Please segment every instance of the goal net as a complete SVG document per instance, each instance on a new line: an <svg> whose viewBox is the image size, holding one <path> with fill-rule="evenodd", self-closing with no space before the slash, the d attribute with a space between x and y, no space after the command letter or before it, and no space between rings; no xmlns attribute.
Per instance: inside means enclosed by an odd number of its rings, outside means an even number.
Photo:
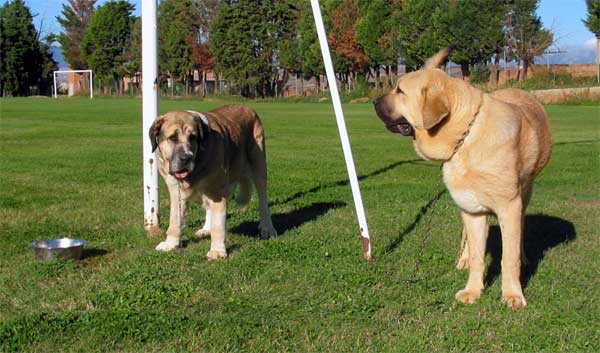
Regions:
<svg viewBox="0 0 600 353"><path fill-rule="evenodd" d="M60 70L58 71L54 71L54 97L57 98L60 96L72 97L73 96L88 96L93 99L93 77L92 70Z"/></svg>

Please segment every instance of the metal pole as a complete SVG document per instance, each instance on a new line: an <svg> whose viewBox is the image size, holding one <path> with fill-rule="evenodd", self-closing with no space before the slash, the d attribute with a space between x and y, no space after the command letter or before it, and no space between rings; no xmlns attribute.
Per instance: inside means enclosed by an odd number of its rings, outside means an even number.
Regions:
<svg viewBox="0 0 600 353"><path fill-rule="evenodd" d="M158 115L158 90L157 77L158 67L157 60L158 56L157 47L157 0L142 0L142 61L143 119L142 130L143 152L143 182L144 204L144 228L150 234L156 234L160 232L159 223L159 204L158 181L158 171L155 154L152 151L151 142L148 135L149 130Z"/></svg>
<svg viewBox="0 0 600 353"><path fill-rule="evenodd" d="M325 67L339 132L351 187L363 244L363 254L366 259L372 259L371 250L370 238L359 186L354 164L349 140L340 99L334 70L331 58L318 0L311 0L312 9L314 17Z"/></svg>
<svg viewBox="0 0 600 353"><path fill-rule="evenodd" d="M93 74L92 70L88 71L90 72L90 98L93 98Z"/></svg>
<svg viewBox="0 0 600 353"><path fill-rule="evenodd" d="M57 98L57 93L56 76L56 72L53 72L53 76L54 88L54 98Z"/></svg>

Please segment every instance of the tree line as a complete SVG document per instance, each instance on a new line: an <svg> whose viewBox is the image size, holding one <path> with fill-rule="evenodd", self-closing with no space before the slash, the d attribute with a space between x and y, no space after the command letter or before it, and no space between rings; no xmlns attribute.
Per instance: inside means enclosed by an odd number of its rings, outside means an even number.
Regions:
<svg viewBox="0 0 600 353"><path fill-rule="evenodd" d="M450 60L459 65L465 78L469 78L473 69L484 67L496 72L501 59L520 62L523 68L521 78L525 77L535 57L542 54L553 42L553 33L543 26L537 11L539 0L320 0L338 80L349 91L373 82L378 86L390 86L400 64L409 71L418 69L428 57L443 47L452 47ZM273 96L281 92L290 77L320 81L324 70L309 0L161 0L158 8L160 80L179 84L185 95L198 90L193 72L200 73L200 92L204 93L207 72L214 73L218 81L225 79L230 93L251 97ZM11 36L11 19L28 17L11 13L13 7L26 8L22 0L11 0L1 8L2 93L23 94L28 89L14 90L14 77L21 75L5 56L18 55L4 49L7 45L14 48L19 40L31 41L32 45L20 45L18 49L47 55L48 40L56 40L61 45L65 59L72 69L92 69L98 79L113 86L118 93L123 92L123 78L137 75L141 68L141 19L133 15L134 5L124 0L113 0L96 7L96 0L68 0L57 19L63 31L43 41L37 38L31 21L22 31L30 34L31 39L20 36ZM38 57L35 63L49 69L51 62ZM598 0L588 0L588 4L596 4Z"/></svg>

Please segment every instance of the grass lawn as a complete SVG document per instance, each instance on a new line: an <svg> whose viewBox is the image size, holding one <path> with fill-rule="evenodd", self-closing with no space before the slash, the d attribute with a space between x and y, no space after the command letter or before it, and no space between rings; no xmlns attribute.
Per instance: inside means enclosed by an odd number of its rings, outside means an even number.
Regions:
<svg viewBox="0 0 600 353"><path fill-rule="evenodd" d="M501 304L498 224L492 220L487 287L481 300L473 305L460 305L453 296L466 282L467 272L453 269L459 253L461 227L459 211L445 191L433 209L429 204L440 191L440 165L419 160L408 139L388 133L376 118L370 104L347 104L345 111L374 247L375 262L365 262L331 104L252 102L266 127L269 170L269 191L274 223L281 236L271 240L257 239L257 208L255 198L247 209L231 207L227 226L230 259L211 263L205 260L210 240L191 237L204 219L199 207L192 208L184 236L188 243L182 251L162 254L153 249L160 239L146 237L143 230L141 147L141 101L132 99L0 99L0 351L75 352L194 352L353 352L591 352L600 350L600 224L600 106L548 106L555 142L552 160L538 178L526 221L526 248L530 263L524 272L525 292L529 307L515 313ZM37 263L26 244L32 240L62 236L81 237L89 241L83 261ZM190 100L162 100L161 111L184 109L207 110L221 103ZM167 189L161 188L163 228L168 218ZM425 225L433 213L430 235L423 241Z"/></svg>

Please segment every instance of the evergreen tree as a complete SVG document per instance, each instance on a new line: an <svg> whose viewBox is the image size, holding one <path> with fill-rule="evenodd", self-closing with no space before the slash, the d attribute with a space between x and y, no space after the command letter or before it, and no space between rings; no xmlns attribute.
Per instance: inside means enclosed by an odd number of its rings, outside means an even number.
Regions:
<svg viewBox="0 0 600 353"><path fill-rule="evenodd" d="M290 24L293 20L293 9L292 2L287 0L277 1L258 1L240 0L238 1L224 1L219 6L217 16L213 24L210 42L210 47L216 58L217 68L230 82L235 84L242 95L247 96L268 96L273 95L278 76L277 51L277 41L288 37L293 28Z"/></svg>
<svg viewBox="0 0 600 353"><path fill-rule="evenodd" d="M402 10L399 16L400 21L399 26L399 52L408 70L413 70L418 68L423 65L426 60L439 50L444 47L447 42L444 32L439 30L442 15L448 12L448 8L449 4L448 0L407 0L402 3Z"/></svg>
<svg viewBox="0 0 600 353"><path fill-rule="evenodd" d="M504 44L504 21L508 8L502 1L494 0L458 0L451 4L447 12L441 14L438 30L442 32L438 37L445 41L445 45L452 48L450 60L461 65L463 77L468 79L470 73L469 66L476 64L482 64L488 62L494 53L499 53Z"/></svg>
<svg viewBox="0 0 600 353"><path fill-rule="evenodd" d="M40 48L39 35L33 24L33 18L29 9L22 0L14 0L5 3L0 9L0 91L1 95L19 96L30 95L35 85L39 89L42 78L43 69L47 63L53 63L48 52L48 47Z"/></svg>
<svg viewBox="0 0 600 353"><path fill-rule="evenodd" d="M362 47L367 58L367 65L371 68L375 70L377 78L381 66L387 61L385 48L381 46L380 39L388 28L385 27L386 19L390 16L391 8L389 1L385 0L380 0L366 1L359 1L359 9L360 17L355 26L355 35L357 43Z"/></svg>
<svg viewBox="0 0 600 353"><path fill-rule="evenodd" d="M324 72L324 66L314 20L311 7L309 1L305 1L300 3L299 7L300 11L300 15L298 25L298 47L299 65L300 73L304 79L317 78L317 90L320 86L320 77Z"/></svg>
<svg viewBox="0 0 600 353"><path fill-rule="evenodd" d="M177 80L189 84L194 65L193 56L193 46L198 28L198 14L192 0L164 0L160 2L158 19L159 25L159 64L162 71L167 71L172 79L172 93Z"/></svg>
<svg viewBox="0 0 600 353"><path fill-rule="evenodd" d="M68 5L63 3L62 16L55 17L59 24L63 27L63 31L59 34L57 40L61 44L63 55L71 69L77 70L82 69L86 69L87 65L81 59L80 47L88 25L94 11L94 6L97 0L68 0Z"/></svg>
<svg viewBox="0 0 600 353"><path fill-rule="evenodd" d="M122 93L123 84L122 79L125 73L125 66L128 62L128 57L127 53L131 45L131 32L134 19L131 14L134 9L134 5L124 0L118 0L114 1L110 1L97 8L92 17L83 39L81 46L81 54L82 58L94 72L98 79L103 80L114 81L118 94Z"/></svg>

